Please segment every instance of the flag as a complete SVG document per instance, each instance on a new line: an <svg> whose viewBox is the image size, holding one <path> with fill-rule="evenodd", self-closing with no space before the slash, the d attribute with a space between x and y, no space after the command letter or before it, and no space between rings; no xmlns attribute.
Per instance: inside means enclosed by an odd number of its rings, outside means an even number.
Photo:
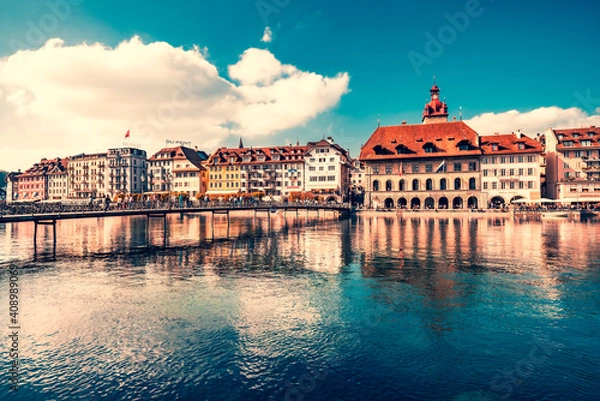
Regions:
<svg viewBox="0 0 600 401"><path fill-rule="evenodd" d="M125 135L125 139L126 138L130 137L130 130L128 130Z"/></svg>
<svg viewBox="0 0 600 401"><path fill-rule="evenodd" d="M439 165L436 170L436 173L439 173L445 171L445 158Z"/></svg>
<svg viewBox="0 0 600 401"><path fill-rule="evenodd" d="M399 176L403 176L402 175L404 171L403 170L403 166L402 162L400 162L399 171Z"/></svg>

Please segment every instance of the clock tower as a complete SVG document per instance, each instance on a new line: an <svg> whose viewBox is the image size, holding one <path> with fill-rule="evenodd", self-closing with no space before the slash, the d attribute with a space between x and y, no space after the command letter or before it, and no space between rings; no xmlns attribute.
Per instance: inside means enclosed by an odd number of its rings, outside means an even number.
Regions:
<svg viewBox="0 0 600 401"><path fill-rule="evenodd" d="M424 110L422 116L422 122L426 124L431 123L447 122L448 118L448 108L446 103L439 100L439 94L440 90L437 86L434 79L434 84L430 90L431 100L425 105Z"/></svg>

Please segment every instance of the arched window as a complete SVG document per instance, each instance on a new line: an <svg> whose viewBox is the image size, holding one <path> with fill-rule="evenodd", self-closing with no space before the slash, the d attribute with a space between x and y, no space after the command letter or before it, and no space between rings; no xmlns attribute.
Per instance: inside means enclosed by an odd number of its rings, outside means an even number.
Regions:
<svg viewBox="0 0 600 401"><path fill-rule="evenodd" d="M475 190L476 188L476 179L474 178L470 178L469 181L469 189L471 190Z"/></svg>
<svg viewBox="0 0 600 401"><path fill-rule="evenodd" d="M454 181L454 189L456 190L460 190L461 188L461 180L460 178L456 178Z"/></svg>
<svg viewBox="0 0 600 401"><path fill-rule="evenodd" d="M419 183L418 179L414 179L412 182L412 190L415 191L419 191Z"/></svg>
<svg viewBox="0 0 600 401"><path fill-rule="evenodd" d="M446 190L447 188L447 180L444 178L443 177L440 181L440 190Z"/></svg>
<svg viewBox="0 0 600 401"><path fill-rule="evenodd" d="M403 179L399 181L399 191L403 191L407 190L405 188L405 182Z"/></svg>
<svg viewBox="0 0 600 401"><path fill-rule="evenodd" d="M426 182L426 190L431 191L429 190L433 190L433 183L432 179L427 179Z"/></svg>
<svg viewBox="0 0 600 401"><path fill-rule="evenodd" d="M373 181L373 191L379 191L379 182L380 181L377 180Z"/></svg>
<svg viewBox="0 0 600 401"><path fill-rule="evenodd" d="M386 191L392 191L392 182L391 180L387 180L386 183Z"/></svg>

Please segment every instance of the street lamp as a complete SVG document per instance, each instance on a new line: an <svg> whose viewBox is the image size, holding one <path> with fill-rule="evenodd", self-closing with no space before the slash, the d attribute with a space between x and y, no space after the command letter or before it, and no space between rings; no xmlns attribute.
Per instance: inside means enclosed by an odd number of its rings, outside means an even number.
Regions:
<svg viewBox="0 0 600 401"><path fill-rule="evenodd" d="M143 173L142 174L140 177L141 185L141 189L142 195L145 191L146 193L145 182L145 177Z"/></svg>

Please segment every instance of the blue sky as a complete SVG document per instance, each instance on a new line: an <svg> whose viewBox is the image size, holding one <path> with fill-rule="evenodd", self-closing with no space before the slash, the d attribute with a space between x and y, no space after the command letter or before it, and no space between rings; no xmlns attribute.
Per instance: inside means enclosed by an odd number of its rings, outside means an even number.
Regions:
<svg viewBox="0 0 600 401"><path fill-rule="evenodd" d="M600 5L592 0L579 2L490 0L473 1L305 1L295 0L167 1L31 0L0 0L0 57L11 58L17 49L26 48L36 51L50 38L62 38L65 47L98 42L111 49L137 35L143 43L165 42L175 48L192 49L196 46L224 80L236 82L229 75L229 67L239 62L245 51L252 48L265 49L284 65L290 65L301 71L331 78L346 72L349 78L346 91L335 102L307 111L300 123L263 135L249 136L247 143L259 146L294 140L307 141L330 135L355 155L376 127L379 116L383 125L394 125L403 120L417 124L434 75L453 116L461 105L466 120L478 117L476 129L482 133L522 129L533 135L544 127L594 123L600 104L600 84L596 74L600 59L598 49ZM238 133L245 136L238 128L207 144L236 146ZM125 121L122 127L116 124L104 128L119 133L130 128ZM273 33L270 43L260 41L267 25ZM42 94L31 88L32 97L39 99ZM191 138L202 148L202 136ZM24 122L7 120L9 124L20 126ZM188 134L182 129L180 136L185 140ZM6 165L0 161L0 168L12 168ZM517 114L502 114L515 109ZM55 157L38 152L40 157Z"/></svg>

